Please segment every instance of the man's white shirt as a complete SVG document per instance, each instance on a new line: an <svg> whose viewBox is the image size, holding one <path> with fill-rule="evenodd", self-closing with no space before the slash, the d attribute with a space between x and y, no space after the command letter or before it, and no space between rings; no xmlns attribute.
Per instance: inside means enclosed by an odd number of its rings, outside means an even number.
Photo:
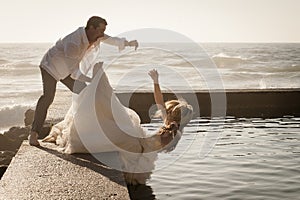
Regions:
<svg viewBox="0 0 300 200"><path fill-rule="evenodd" d="M70 75L72 78L77 79L80 75L82 73L79 68L81 60L82 60L88 51L93 50L93 48L99 48L100 43L103 42L112 45L117 46L122 51L125 47L125 38L111 37L105 34L104 37L98 39L93 45L89 47L89 42L84 27L80 27L75 31L63 38L58 40L54 46L48 50L48 51L44 56L41 62L41 68L45 69L46 71L58 81L63 79Z"/></svg>

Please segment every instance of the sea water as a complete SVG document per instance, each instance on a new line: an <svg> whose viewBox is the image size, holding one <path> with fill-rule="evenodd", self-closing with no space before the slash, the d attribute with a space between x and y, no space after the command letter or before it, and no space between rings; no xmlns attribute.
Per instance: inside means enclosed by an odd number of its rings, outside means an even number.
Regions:
<svg viewBox="0 0 300 200"><path fill-rule="evenodd" d="M264 44L260 43L256 44L209 43L201 44L177 43L142 43L137 51L128 48L120 53L117 48L103 45L98 56L99 61L104 61L104 66L112 85L116 91L130 91L143 90L152 91L151 78L147 75L147 71L153 68L157 68L160 74L160 79L163 90L188 90L192 92L196 90L225 89L258 89L281 88L300 88L300 43L290 44ZM34 109L38 99L42 92L42 83L39 68L39 64L44 54L54 44L48 43L2 43L0 47L0 128L1 132L11 126L23 124L24 113L29 107ZM58 84L57 92L54 103L50 108L48 117L53 118L63 117L71 103L71 94L65 86Z"/></svg>
<svg viewBox="0 0 300 200"><path fill-rule="evenodd" d="M286 116L282 118L265 119L255 118L241 118L227 117L225 120L200 118L192 120L190 124L185 128L182 137L174 151L167 153L160 153L156 162L156 168L146 186L131 187L133 195L137 198L144 199L161 199L165 200L182 199L186 200L203 199L261 199L265 200L272 199L287 199L294 200L299 199L300 193L300 171L299 167L300 163L300 118ZM145 128L152 129L158 127L158 124L146 124Z"/></svg>
<svg viewBox="0 0 300 200"><path fill-rule="evenodd" d="M228 117L224 120L199 118L192 120L190 124L185 128L183 136L175 150L170 153L160 153L151 178L146 185L134 189L141 192L143 199L292 199L297 199L300 195L300 150L299 145L300 119L296 117L287 117L271 119L253 118L249 119ZM147 74L147 69L158 68L163 89L170 90L203 90L212 88L241 89L300 88L300 44L225 44L212 43L199 45L202 51L196 51L188 44L141 44L141 48L137 51L129 50L121 53L114 49L104 47L98 59L106 62L105 68L111 83L117 92L127 90L145 90L152 91L151 81ZM0 129L4 130L12 126L23 124L24 113L26 109L35 107L37 100L42 92L42 85L40 73L38 66L44 54L52 44L0 44ZM54 103L50 108L48 118L59 118L64 116L72 101L71 93L62 84L58 84L57 92ZM148 124L144 127L151 129L158 128L158 124Z"/></svg>

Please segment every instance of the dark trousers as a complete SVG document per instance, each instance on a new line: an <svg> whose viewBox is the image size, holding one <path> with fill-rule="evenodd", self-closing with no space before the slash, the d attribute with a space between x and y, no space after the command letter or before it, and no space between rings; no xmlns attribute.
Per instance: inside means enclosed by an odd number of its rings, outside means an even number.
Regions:
<svg viewBox="0 0 300 200"><path fill-rule="evenodd" d="M39 134L41 130L45 121L47 113L49 107L52 103L54 99L55 95L57 82L47 71L42 68L40 68L42 77L43 87L43 94L38 100L35 112L34 120L32 126L32 131L38 132ZM78 94L86 87L86 83L82 82L72 79L69 74L69 76L62 80L60 80L63 84L67 86L71 91Z"/></svg>

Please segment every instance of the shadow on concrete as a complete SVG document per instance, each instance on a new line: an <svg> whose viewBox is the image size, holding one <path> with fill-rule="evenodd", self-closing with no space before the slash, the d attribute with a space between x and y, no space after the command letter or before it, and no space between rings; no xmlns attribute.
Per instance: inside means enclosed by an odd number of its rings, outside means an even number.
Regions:
<svg viewBox="0 0 300 200"><path fill-rule="evenodd" d="M70 155L71 154L65 154L53 149L44 146L40 146L36 148L38 148L56 156L60 158L70 162L76 165L87 168L96 172L106 177L110 180L120 185L124 185L124 180L123 173L117 170L113 169L110 168L99 161L90 154L79 153ZM119 175L122 174L122 176Z"/></svg>
<svg viewBox="0 0 300 200"><path fill-rule="evenodd" d="M74 154L70 155L71 154L65 154L58 151L49 147L44 146L40 146L36 148L38 148L56 156L60 158L70 162L76 165L87 168L106 177L110 180L120 185L125 185L123 184L127 182L124 182L123 172L120 171L109 167L102 163L91 154L83 153ZM132 200L136 200L140 199L145 200L152 200L156 199L152 189L150 186L141 184L139 185L127 185L127 190L128 188L129 195ZM103 154L109 154L104 157L111 156L111 159L118 159L118 157L116 152L107 152L105 153L100 153Z"/></svg>

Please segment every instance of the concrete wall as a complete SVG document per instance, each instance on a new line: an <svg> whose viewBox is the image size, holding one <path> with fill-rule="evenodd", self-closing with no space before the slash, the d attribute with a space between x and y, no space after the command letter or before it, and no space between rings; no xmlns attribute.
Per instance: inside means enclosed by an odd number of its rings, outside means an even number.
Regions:
<svg viewBox="0 0 300 200"><path fill-rule="evenodd" d="M172 93L164 93L164 99L167 100L175 99L181 96L187 100L194 108L195 113L195 117L200 117L222 116L225 112L227 116L244 117L260 117L264 118L281 117L285 115L300 116L300 89L275 89L271 90L227 90L226 92L216 91L211 92L205 91L197 91L194 93L184 92L180 92L175 95ZM123 93L117 93L117 95L123 104L135 110L140 116L144 124L150 121L149 112L150 107L154 104L153 92L135 92L133 93L125 92Z"/></svg>

